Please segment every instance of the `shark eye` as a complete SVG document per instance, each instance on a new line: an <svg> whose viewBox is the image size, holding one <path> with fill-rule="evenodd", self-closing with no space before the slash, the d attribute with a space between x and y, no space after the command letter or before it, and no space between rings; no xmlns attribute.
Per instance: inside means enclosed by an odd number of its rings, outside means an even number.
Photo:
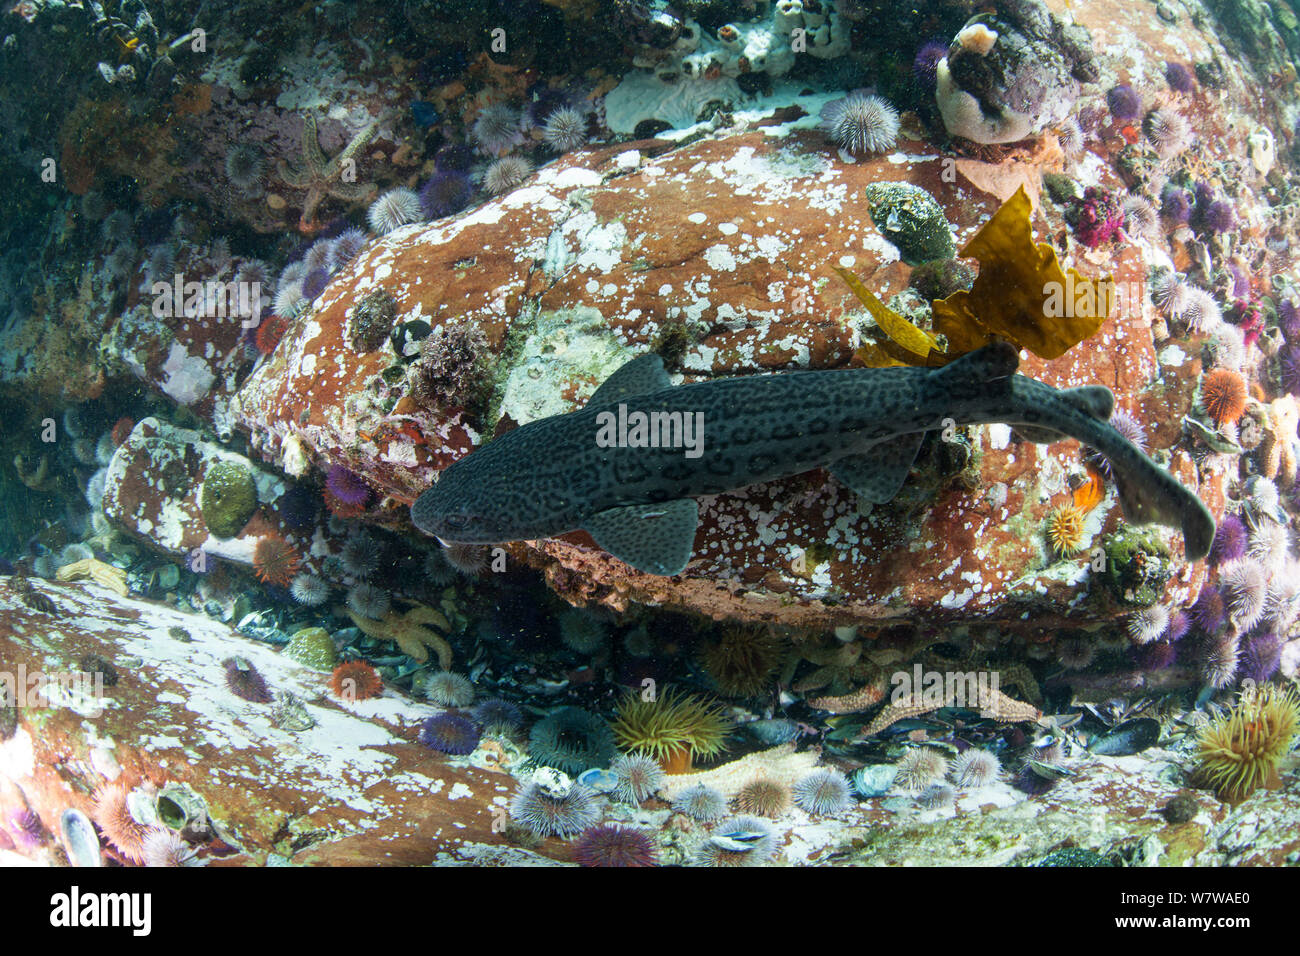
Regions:
<svg viewBox="0 0 1300 956"><path fill-rule="evenodd" d="M445 524L451 528L463 528L471 523L473 516L461 513L449 513L444 518Z"/></svg>

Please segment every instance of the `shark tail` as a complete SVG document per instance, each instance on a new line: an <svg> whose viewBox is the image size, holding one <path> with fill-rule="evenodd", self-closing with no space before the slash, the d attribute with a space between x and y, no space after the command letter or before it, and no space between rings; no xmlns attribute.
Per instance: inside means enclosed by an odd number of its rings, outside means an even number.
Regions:
<svg viewBox="0 0 1300 956"><path fill-rule="evenodd" d="M1135 524L1154 523L1181 528L1184 540L1186 558L1189 562L1199 560L1208 555L1216 530L1214 517L1202 501L1167 472L1153 463L1139 475L1112 459L1112 472L1123 512L1127 520Z"/></svg>

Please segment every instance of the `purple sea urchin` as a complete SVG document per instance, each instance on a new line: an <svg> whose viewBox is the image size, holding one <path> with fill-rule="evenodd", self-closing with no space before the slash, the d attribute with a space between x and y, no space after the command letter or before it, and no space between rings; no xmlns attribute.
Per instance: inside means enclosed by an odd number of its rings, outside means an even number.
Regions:
<svg viewBox="0 0 1300 956"><path fill-rule="evenodd" d="M927 93L931 93L935 90L937 82L937 70L939 62L948 54L949 43L936 39L931 39L922 44L914 56L912 67L912 71L918 85Z"/></svg>
<svg viewBox="0 0 1300 956"><path fill-rule="evenodd" d="M371 494L370 486L356 474L341 464L332 464L328 470L326 477L326 486L333 495L345 504L364 505L369 501Z"/></svg>
<svg viewBox="0 0 1300 956"><path fill-rule="evenodd" d="M665 777L663 770L653 758L639 754L624 754L615 758L609 767L618 780L613 792L614 796L622 802L639 805L662 787Z"/></svg>
<svg viewBox="0 0 1300 956"><path fill-rule="evenodd" d="M673 809L699 822L711 823L721 819L727 813L727 802L725 796L718 791L703 784L696 784L680 793L673 801Z"/></svg>
<svg viewBox="0 0 1300 956"><path fill-rule="evenodd" d="M324 268L319 268L308 272L302 281L301 292L304 299L309 303L315 300L325 289L328 285L329 279L328 271Z"/></svg>
<svg viewBox="0 0 1300 956"><path fill-rule="evenodd" d="M468 175L458 170L437 170L420 190L420 201L425 217L429 219L439 219L459 212L468 206L473 192L473 187Z"/></svg>
<svg viewBox="0 0 1300 956"><path fill-rule="evenodd" d="M367 220L372 231L381 236L409 224L420 221L422 212L419 196L409 188L397 187L379 196L370 206L367 213Z"/></svg>
<svg viewBox="0 0 1300 956"><path fill-rule="evenodd" d="M546 788L535 782L524 785L511 802L511 818L538 837L556 836L565 837L580 833L598 821L599 811L594 792L585 786L574 784L563 793Z"/></svg>
<svg viewBox="0 0 1300 956"><path fill-rule="evenodd" d="M484 190L494 196L510 191L525 181L533 172L531 164L525 157L510 155L497 160L490 165L484 173L482 182Z"/></svg>
<svg viewBox="0 0 1300 956"><path fill-rule="evenodd" d="M367 235L362 230L355 228L347 228L334 241L330 251L327 267L331 274L337 272L353 260L369 240Z"/></svg>
<svg viewBox="0 0 1300 956"><path fill-rule="evenodd" d="M1239 675L1243 681L1249 680L1257 684L1263 684L1271 679L1280 667L1283 641L1277 633L1268 631L1252 635L1243 643L1239 665Z"/></svg>
<svg viewBox="0 0 1300 956"><path fill-rule="evenodd" d="M363 578L370 576L378 568L380 557L380 546L374 538L362 531L349 536L343 544L339 557L345 571L349 574Z"/></svg>
<svg viewBox="0 0 1300 956"><path fill-rule="evenodd" d="M1220 234L1230 231L1236 223L1236 217L1232 207L1227 201L1219 199L1210 203L1204 209L1201 220L1205 230L1214 234Z"/></svg>
<svg viewBox="0 0 1300 956"><path fill-rule="evenodd" d="M1142 101L1141 97L1131 85L1121 84L1110 89L1106 95L1107 106L1113 118L1118 121L1123 122L1131 121L1137 118L1141 111Z"/></svg>
<svg viewBox="0 0 1300 956"><path fill-rule="evenodd" d="M1189 221L1193 206L1192 194L1187 190L1172 186L1166 188L1161 199L1161 216L1171 224L1180 225Z"/></svg>
<svg viewBox="0 0 1300 956"><path fill-rule="evenodd" d="M1191 610L1191 616L1196 625L1207 635L1214 636L1227 625L1227 612L1221 592L1214 587L1204 586Z"/></svg>
<svg viewBox="0 0 1300 956"><path fill-rule="evenodd" d="M424 687L426 697L435 704L446 707L466 707L472 702L474 695L474 686L468 678L461 674L449 671L438 671L428 677Z"/></svg>
<svg viewBox="0 0 1300 956"><path fill-rule="evenodd" d="M1195 88L1196 84L1193 72L1184 64L1174 61L1168 61L1165 66L1164 73L1166 81L1171 89L1179 93L1191 93Z"/></svg>
<svg viewBox="0 0 1300 956"><path fill-rule="evenodd" d="M1232 633L1215 638L1203 649L1201 663L1201 677L1207 685L1219 689L1230 685L1237 672L1240 659L1240 650L1238 638Z"/></svg>
<svg viewBox="0 0 1300 956"><path fill-rule="evenodd" d="M853 803L850 783L841 771L831 768L820 768L809 773L799 780L793 788L793 797L796 805L810 814L821 816L831 816L841 813Z"/></svg>
<svg viewBox="0 0 1300 956"><path fill-rule="evenodd" d="M574 860L584 867L648 867L657 865L657 852L650 836L642 830L614 824L606 824L591 827L583 831L576 841L573 850Z"/></svg>
<svg viewBox="0 0 1300 956"><path fill-rule="evenodd" d="M418 736L419 742L426 747L450 755L464 756L471 753L477 748L480 738L480 731L472 721L459 715L447 713L428 718L422 723Z"/></svg>
<svg viewBox="0 0 1300 956"><path fill-rule="evenodd" d="M899 115L892 105L880 97L855 92L841 100L830 103L822 113L824 127L839 146L849 152L869 154L886 152L894 147L899 129Z"/></svg>
<svg viewBox="0 0 1300 956"><path fill-rule="evenodd" d="M248 660L237 657L225 659L223 664L227 686L235 695L246 701L257 703L269 703L272 699L272 695L265 680Z"/></svg>

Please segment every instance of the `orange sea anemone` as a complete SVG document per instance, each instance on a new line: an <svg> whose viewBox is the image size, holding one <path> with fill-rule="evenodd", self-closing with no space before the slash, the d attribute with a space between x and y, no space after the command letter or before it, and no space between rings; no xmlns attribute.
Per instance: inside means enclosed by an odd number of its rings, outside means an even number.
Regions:
<svg viewBox="0 0 1300 956"><path fill-rule="evenodd" d="M337 697L350 700L364 700L378 696L383 691L383 682L376 670L364 661L357 660L344 663L337 666L332 673L330 682L332 690Z"/></svg>
<svg viewBox="0 0 1300 956"><path fill-rule="evenodd" d="M1086 512L1074 504L1057 506L1049 513L1046 524L1046 535L1055 552L1062 557L1070 557L1078 553L1083 544L1084 536L1083 528Z"/></svg>
<svg viewBox="0 0 1300 956"><path fill-rule="evenodd" d="M261 581L283 587L289 586L299 567L301 559L291 546L279 534L260 539L254 549L253 562L255 572Z"/></svg>
<svg viewBox="0 0 1300 956"><path fill-rule="evenodd" d="M282 316L272 314L259 324L255 336L256 346L259 352L265 355L271 353L277 346L283 337L289 325L289 320Z"/></svg>
<svg viewBox="0 0 1300 956"><path fill-rule="evenodd" d="M1201 403L1205 410L1217 424L1221 425L1237 421L1245 411L1247 398L1246 384L1240 374L1228 368L1216 368L1205 375L1201 382Z"/></svg>

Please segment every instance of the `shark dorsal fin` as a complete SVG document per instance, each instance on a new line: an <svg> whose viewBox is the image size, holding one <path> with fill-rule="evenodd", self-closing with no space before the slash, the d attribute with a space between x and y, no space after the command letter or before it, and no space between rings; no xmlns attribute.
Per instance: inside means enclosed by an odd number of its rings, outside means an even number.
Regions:
<svg viewBox="0 0 1300 956"><path fill-rule="evenodd" d="M1059 398L1094 418L1107 422L1114 411L1114 396L1110 389L1103 386L1082 386L1061 390Z"/></svg>
<svg viewBox="0 0 1300 956"><path fill-rule="evenodd" d="M1017 371L1019 363L1019 352L1013 344L999 341L977 349L932 372L931 379L936 385L953 388L974 385L1009 377Z"/></svg>
<svg viewBox="0 0 1300 956"><path fill-rule="evenodd" d="M611 404L635 395L647 394L671 386L671 381L660 356L654 353L647 353L631 360L612 373L588 400L587 407Z"/></svg>

